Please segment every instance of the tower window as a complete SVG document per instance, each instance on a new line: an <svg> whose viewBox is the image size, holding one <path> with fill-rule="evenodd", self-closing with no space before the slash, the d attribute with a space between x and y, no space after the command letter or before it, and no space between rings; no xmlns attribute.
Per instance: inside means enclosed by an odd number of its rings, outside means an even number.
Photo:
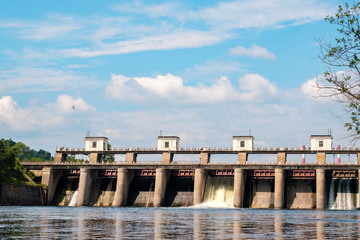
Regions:
<svg viewBox="0 0 360 240"><path fill-rule="evenodd" d="M240 147L245 147L245 141L240 141Z"/></svg>
<svg viewBox="0 0 360 240"><path fill-rule="evenodd" d="M319 141L319 147L324 147L324 141Z"/></svg>
<svg viewBox="0 0 360 240"><path fill-rule="evenodd" d="M92 148L97 148L97 142L92 142Z"/></svg>
<svg viewBox="0 0 360 240"><path fill-rule="evenodd" d="M169 142L167 141L165 141L165 148L169 148Z"/></svg>

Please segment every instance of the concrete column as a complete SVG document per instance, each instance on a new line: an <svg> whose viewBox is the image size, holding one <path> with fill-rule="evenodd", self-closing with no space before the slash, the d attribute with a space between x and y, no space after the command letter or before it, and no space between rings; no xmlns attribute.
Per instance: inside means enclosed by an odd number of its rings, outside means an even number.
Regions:
<svg viewBox="0 0 360 240"><path fill-rule="evenodd" d="M358 189L360 189L360 168L358 171ZM360 206L360 196L358 199L359 203L356 204L358 205L354 207L356 207ZM359 193L360 195L360 190Z"/></svg>
<svg viewBox="0 0 360 240"><path fill-rule="evenodd" d="M281 152L277 153L277 163L280 164L286 164L286 162L287 154L284 152Z"/></svg>
<svg viewBox="0 0 360 240"><path fill-rule="evenodd" d="M47 197L46 202L47 200L47 205L51 204L57 186L62 174L62 172L61 170L57 170L57 171L49 167L44 167L42 170L42 176L41 183L46 185L47 187L47 191L46 193Z"/></svg>
<svg viewBox="0 0 360 240"><path fill-rule="evenodd" d="M317 164L325 164L326 162L326 154L323 152L318 152L317 155Z"/></svg>
<svg viewBox="0 0 360 240"><path fill-rule="evenodd" d="M360 153L358 153L357 156L357 164L360 164Z"/></svg>
<svg viewBox="0 0 360 240"><path fill-rule="evenodd" d="M130 185L134 175L133 171L123 168L118 168L117 179L116 189L114 198L112 206L116 207L125 206L126 206L128 195Z"/></svg>
<svg viewBox="0 0 360 240"><path fill-rule="evenodd" d="M167 152L163 152L162 159L162 163L168 164L173 162L173 153Z"/></svg>
<svg viewBox="0 0 360 240"><path fill-rule="evenodd" d="M56 152L54 158L54 162L56 163L65 162L67 157L67 154Z"/></svg>
<svg viewBox="0 0 360 240"><path fill-rule="evenodd" d="M161 207L163 204L164 199L165 195L167 182L168 178L168 170L167 170L163 168L157 168L156 171L155 185L154 194L154 207Z"/></svg>
<svg viewBox="0 0 360 240"><path fill-rule="evenodd" d="M242 208L243 206L244 198L244 194L246 179L246 172L244 169L240 168L236 168L234 171L234 198L233 203L234 207Z"/></svg>
<svg viewBox="0 0 360 240"><path fill-rule="evenodd" d="M90 158L89 156L90 160L90 163L98 163L100 160L100 154L96 153L90 153Z"/></svg>
<svg viewBox="0 0 360 240"><path fill-rule="evenodd" d="M246 164L248 159L248 154L243 152L242 153L238 153L238 163L242 164Z"/></svg>
<svg viewBox="0 0 360 240"><path fill-rule="evenodd" d="M275 169L275 178L274 197L274 208L277 209L282 209L284 205L284 201L285 183L285 171L282 169Z"/></svg>
<svg viewBox="0 0 360 240"><path fill-rule="evenodd" d="M205 189L205 185L207 176L207 170L203 169L195 169L194 184L194 188L193 205L198 204L203 202L204 193Z"/></svg>
<svg viewBox="0 0 360 240"><path fill-rule="evenodd" d="M202 153L204 152L200 153L200 164L208 164L210 161L210 153Z"/></svg>
<svg viewBox="0 0 360 240"><path fill-rule="evenodd" d="M94 177L94 172L87 168L81 168L80 171L80 176L78 190L78 195L77 199L76 206L84 206L88 205L91 191L91 188L92 182L95 176Z"/></svg>
<svg viewBox="0 0 360 240"><path fill-rule="evenodd" d="M131 153L126 153L125 159L125 163L131 163L129 164L133 163L136 163L137 155L136 153L130 152Z"/></svg>
<svg viewBox="0 0 360 240"><path fill-rule="evenodd" d="M316 169L316 208L319 210L321 210L325 208L325 170L323 169Z"/></svg>

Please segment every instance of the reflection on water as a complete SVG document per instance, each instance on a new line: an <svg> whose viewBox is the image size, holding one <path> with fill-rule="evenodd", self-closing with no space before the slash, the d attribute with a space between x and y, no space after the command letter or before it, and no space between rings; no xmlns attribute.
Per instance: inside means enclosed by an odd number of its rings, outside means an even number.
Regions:
<svg viewBox="0 0 360 240"><path fill-rule="evenodd" d="M244 209L210 209L176 208L97 208L83 207L79 208L59 207L0 207L0 239L17 239L21 238L30 239L154 239L245 239L253 238L272 239L335 239L344 238L355 239L360 236L360 211L326 211L304 210L266 210Z"/></svg>

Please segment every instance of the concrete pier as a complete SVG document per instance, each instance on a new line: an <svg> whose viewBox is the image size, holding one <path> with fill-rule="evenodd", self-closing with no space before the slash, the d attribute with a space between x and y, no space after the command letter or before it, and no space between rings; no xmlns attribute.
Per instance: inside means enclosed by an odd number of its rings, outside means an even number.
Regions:
<svg viewBox="0 0 360 240"><path fill-rule="evenodd" d="M284 152L280 152L278 153L277 154L277 163L280 164L286 164L287 154Z"/></svg>
<svg viewBox="0 0 360 240"><path fill-rule="evenodd" d="M114 199L112 206L116 207L125 206L127 202L129 190L130 185L134 175L133 171L123 168L118 168L117 179L116 189Z"/></svg>
<svg viewBox="0 0 360 240"><path fill-rule="evenodd" d="M320 168L316 169L316 209L321 210L323 210L325 207L325 170L323 169Z"/></svg>
<svg viewBox="0 0 360 240"><path fill-rule="evenodd" d="M169 164L167 163L171 163L173 162L173 158L174 154L169 152L163 152L162 157L162 163Z"/></svg>
<svg viewBox="0 0 360 240"><path fill-rule="evenodd" d="M93 179L95 178L94 174L95 173L87 168L81 168L80 171L80 175L78 191L78 195L76 203L76 206L87 206L89 201L91 191L91 187Z"/></svg>
<svg viewBox="0 0 360 240"><path fill-rule="evenodd" d="M193 205L198 204L203 202L204 193L205 189L205 185L207 176L207 170L203 169L195 169L194 184L194 190Z"/></svg>
<svg viewBox="0 0 360 240"><path fill-rule="evenodd" d="M164 199L165 195L168 178L168 170L167 170L163 168L157 168L156 171L155 185L154 194L154 207L159 207L163 206Z"/></svg>
<svg viewBox="0 0 360 240"><path fill-rule="evenodd" d="M96 153L90 153L89 158L90 163L96 163L100 162L100 160L101 154L99 154L95 152Z"/></svg>
<svg viewBox="0 0 360 240"><path fill-rule="evenodd" d="M130 163L128 164L136 163L137 158L137 154L132 152L128 153L126 153L125 158L125 163Z"/></svg>
<svg viewBox="0 0 360 240"><path fill-rule="evenodd" d="M284 199L285 181L285 171L282 169L277 169L279 168L275 169L275 177L274 196L274 208L277 209L282 209L284 205Z"/></svg>
<svg viewBox="0 0 360 240"><path fill-rule="evenodd" d="M210 153L205 153L201 152L200 155L200 164L208 164L210 161Z"/></svg>
<svg viewBox="0 0 360 240"><path fill-rule="evenodd" d="M325 164L326 162L326 154L323 152L318 152L317 155L317 164Z"/></svg>
<svg viewBox="0 0 360 240"><path fill-rule="evenodd" d="M47 193L46 191L47 200L46 198L47 204L51 204L56 188L60 179L62 175L62 171L60 170L54 170L53 168L49 167L44 167L42 170L42 174L41 183L46 185L47 187Z"/></svg>
<svg viewBox="0 0 360 240"><path fill-rule="evenodd" d="M66 162L67 154L61 153L56 152L54 158L54 162L59 163Z"/></svg>
<svg viewBox="0 0 360 240"><path fill-rule="evenodd" d="M246 179L246 172L244 169L240 168L236 168L234 171L234 198L233 203L234 207L241 208L243 207L244 199L244 194Z"/></svg>
<svg viewBox="0 0 360 240"><path fill-rule="evenodd" d="M242 164L246 164L248 159L248 154L244 152L240 153L238 153L238 163Z"/></svg>

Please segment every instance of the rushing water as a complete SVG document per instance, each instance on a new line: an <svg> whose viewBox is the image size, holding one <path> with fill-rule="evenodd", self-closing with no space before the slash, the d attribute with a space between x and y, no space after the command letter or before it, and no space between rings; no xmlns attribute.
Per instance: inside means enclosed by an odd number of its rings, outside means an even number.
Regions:
<svg viewBox="0 0 360 240"><path fill-rule="evenodd" d="M345 179L332 179L330 184L329 191L328 209L339 210L352 210L359 207L358 202L358 198L357 179L349 179L343 178Z"/></svg>
<svg viewBox="0 0 360 240"><path fill-rule="evenodd" d="M158 208L121 208L87 207L0 207L0 239L253 239L258 238L269 239L357 239L360 235L360 211L341 211L291 210L270 210L236 209Z"/></svg>
<svg viewBox="0 0 360 240"><path fill-rule="evenodd" d="M233 189L234 189L233 182L234 182L233 178L225 177L214 177L208 176L205 187L204 197L204 201L201 205L201 206L210 207L215 206L220 207L232 207L233 205L233 194L234 196Z"/></svg>

